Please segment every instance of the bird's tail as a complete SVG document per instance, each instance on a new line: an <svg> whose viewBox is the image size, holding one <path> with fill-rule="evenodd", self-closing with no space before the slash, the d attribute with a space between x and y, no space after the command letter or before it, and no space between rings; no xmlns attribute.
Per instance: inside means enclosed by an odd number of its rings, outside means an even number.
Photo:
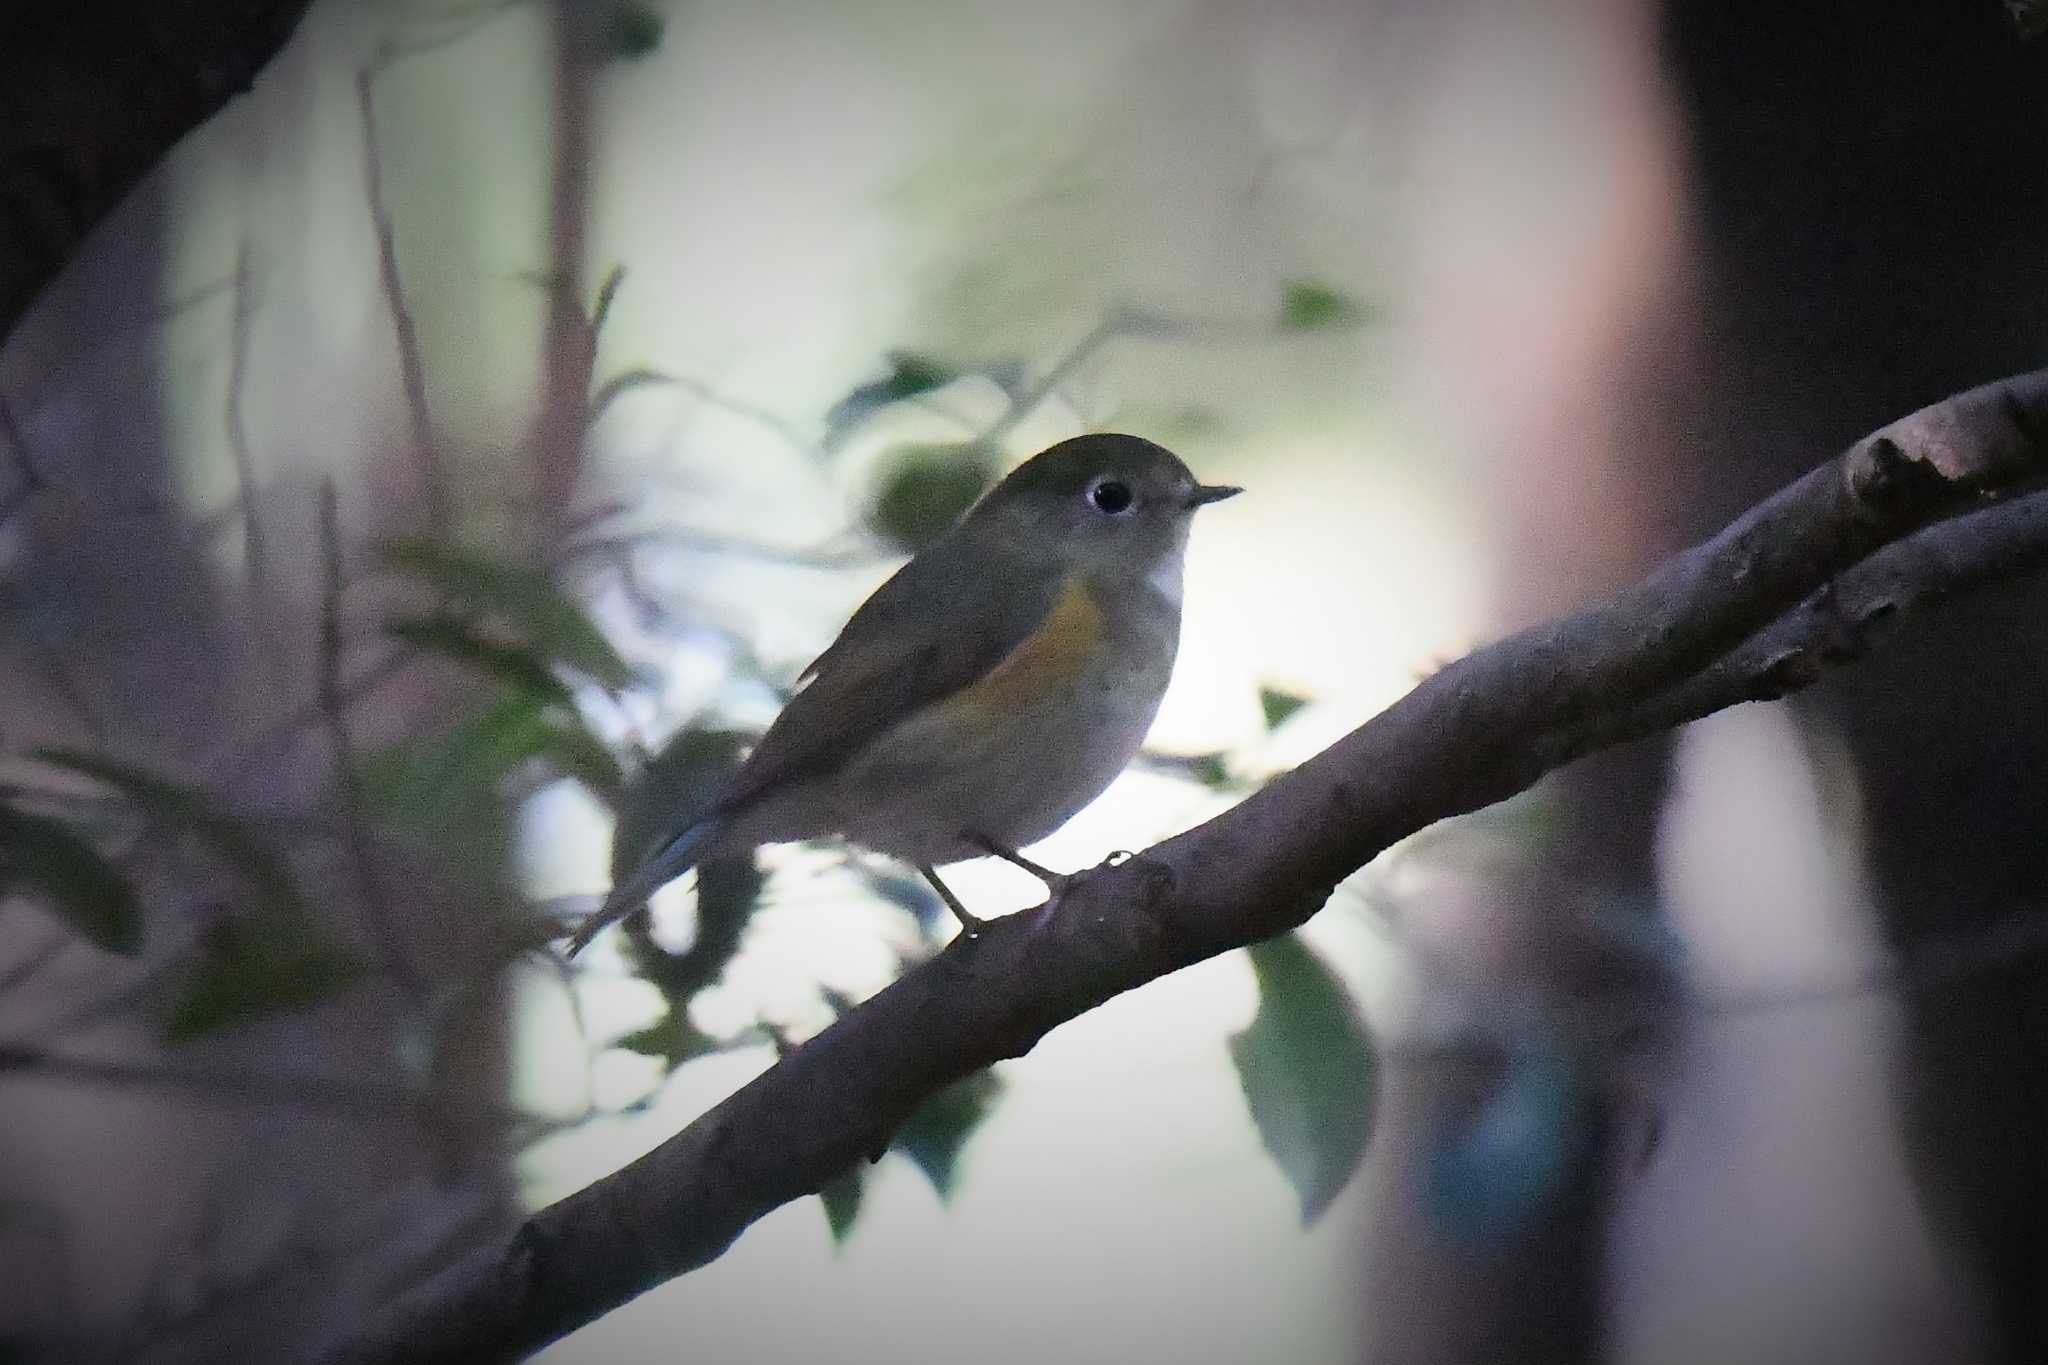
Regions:
<svg viewBox="0 0 2048 1365"><path fill-rule="evenodd" d="M570 940L566 955L574 957L606 926L640 909L653 893L694 866L704 845L724 827L724 818L713 814L693 823L648 856L622 880L616 883L598 910L580 925Z"/></svg>

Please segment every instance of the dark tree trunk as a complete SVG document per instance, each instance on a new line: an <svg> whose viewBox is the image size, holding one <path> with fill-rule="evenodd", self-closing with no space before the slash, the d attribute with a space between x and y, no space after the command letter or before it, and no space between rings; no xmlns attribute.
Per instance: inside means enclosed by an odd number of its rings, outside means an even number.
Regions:
<svg viewBox="0 0 2048 1365"><path fill-rule="evenodd" d="M2048 43L2022 43L1997 4L1752 3L1668 4L1667 55L1691 126L1695 202L1702 214L1711 363L1697 376L1698 442L1665 451L1684 480L1682 535L1706 530L1811 459L1893 412L2048 356ZM1839 675L1814 698L1848 734L1866 801L1867 836L1885 923L1902 954L1925 953L1932 938L1983 933L2007 917L2039 909L2048 887L2048 598L2022 583L1912 627L1868 666ZM1983 1290L1992 1336L2008 1361L2048 1360L2048 1302L2038 1284L2048 1253L2048 989L2035 962L1909 999L1908 1131L1913 1158L1952 1249Z"/></svg>

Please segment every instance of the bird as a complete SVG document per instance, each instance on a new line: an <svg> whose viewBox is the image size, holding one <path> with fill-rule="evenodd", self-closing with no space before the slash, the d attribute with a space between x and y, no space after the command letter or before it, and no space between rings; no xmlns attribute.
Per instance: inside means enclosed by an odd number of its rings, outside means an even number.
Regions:
<svg viewBox="0 0 2048 1365"><path fill-rule="evenodd" d="M1039 877L1054 900L1071 880L1016 852L1051 833L1102 792L1135 756L1160 706L1178 649L1184 559L1194 512L1243 490L1200 483L1179 456L1147 439L1120 433L1091 433L1060 442L1023 462L877 589L801 676L794 694L726 785L625 875L571 937L569 956L697 863L748 852L762 845L835 836L914 866L972 938L986 927L939 878L936 866L981 856L1000 856Z"/></svg>

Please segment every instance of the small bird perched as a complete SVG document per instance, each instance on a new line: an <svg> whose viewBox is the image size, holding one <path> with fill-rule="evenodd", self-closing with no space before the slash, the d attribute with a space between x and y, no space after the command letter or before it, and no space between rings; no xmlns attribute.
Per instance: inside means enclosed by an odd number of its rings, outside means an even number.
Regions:
<svg viewBox="0 0 2048 1365"><path fill-rule="evenodd" d="M1066 879L1018 856L1015 850L1048 835L1103 791L1135 755L1159 707L1178 647L1184 555L1193 511L1242 490L1199 483L1178 456L1129 434L1092 434L1058 443L1021 465L876 591L800 678L799 689L719 796L621 881L571 939L572 956L606 925L641 907L652 893L699 862L773 843L836 835L915 865L971 935L982 927L937 876L934 865L992 853L1027 869L1056 891Z"/></svg>

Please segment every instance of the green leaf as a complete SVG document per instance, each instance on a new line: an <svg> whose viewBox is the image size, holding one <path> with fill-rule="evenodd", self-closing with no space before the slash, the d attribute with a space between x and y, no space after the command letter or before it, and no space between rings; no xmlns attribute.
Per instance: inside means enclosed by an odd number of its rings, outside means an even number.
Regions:
<svg viewBox="0 0 2048 1365"><path fill-rule="evenodd" d="M576 779L607 804L615 807L623 797L626 785L624 774L616 757L608 747L585 727L579 715L571 711L551 710L544 714L544 727L537 755L565 776Z"/></svg>
<svg viewBox="0 0 2048 1365"><path fill-rule="evenodd" d="M590 420L594 422L601 416L623 395L640 388L670 385L677 382L673 376L645 367L636 367L617 374L600 386L593 395L589 407Z"/></svg>
<svg viewBox="0 0 2048 1365"><path fill-rule="evenodd" d="M601 18L601 39L604 52L613 59L632 60L646 56L660 47L665 29L665 18L649 6L636 0L616 0L606 6Z"/></svg>
<svg viewBox="0 0 2048 1365"><path fill-rule="evenodd" d="M942 1200L949 1199L954 1186L958 1161L965 1143L987 1118L1004 1091L1004 1083L991 1069L968 1076L932 1097L907 1120L892 1145L911 1159L920 1168Z"/></svg>
<svg viewBox="0 0 2048 1365"><path fill-rule="evenodd" d="M416 648L454 659L536 698L566 706L572 703L571 691L550 671L547 660L529 647L490 639L468 622L443 612L429 616L395 618L384 623L385 634Z"/></svg>
<svg viewBox="0 0 2048 1365"><path fill-rule="evenodd" d="M686 1010L672 1003L667 1012L652 1025L628 1033L613 1041L613 1046L662 1061L666 1071L672 1072L682 1063L715 1049L716 1041L700 1031L689 1021Z"/></svg>
<svg viewBox="0 0 2048 1365"><path fill-rule="evenodd" d="M940 388L959 377L959 371L934 357L904 350L894 350L887 354L893 371L885 382L889 398L898 400Z"/></svg>
<svg viewBox="0 0 2048 1365"><path fill-rule="evenodd" d="M1588 1090L1569 1054L1550 1039L1539 1035L1521 1039L1516 1053L1482 1107L1446 1132L1428 1154L1423 1185L1426 1206L1448 1232L1469 1247L1490 1251L1517 1240L1553 1210L1583 1161L1590 1132Z"/></svg>
<svg viewBox="0 0 2048 1365"><path fill-rule="evenodd" d="M622 879L647 856L697 817L736 769L749 736L732 730L694 729L677 733L637 776L621 805L613 842L612 879ZM628 919L624 927L627 953L641 974L662 992L673 1011L683 1011L696 992L716 981L737 951L766 881L749 853L702 862L696 870L696 931L686 951L671 953L654 941L638 918Z"/></svg>
<svg viewBox="0 0 2048 1365"><path fill-rule="evenodd" d="M65 748L48 748L35 751L37 760L80 773L112 788L150 816L199 840L230 866L250 885L266 908L286 915L304 915L303 902L283 862L239 818L221 810L203 790L97 755Z"/></svg>
<svg viewBox="0 0 2048 1365"><path fill-rule="evenodd" d="M1267 1150L1296 1190L1305 1226L1323 1214L1354 1173L1369 1143L1376 1058L1368 1031L1343 985L1294 933L1247 948L1260 990L1260 1006L1249 1027L1230 1038L1230 1049L1253 1120Z"/></svg>
<svg viewBox="0 0 2048 1365"><path fill-rule="evenodd" d="M865 1172L858 1164L844 1174L827 1183L817 1192L825 1211L835 1247L842 1247L850 1235L861 1208L865 1183Z"/></svg>
<svg viewBox="0 0 2048 1365"><path fill-rule="evenodd" d="M310 919L272 912L228 921L216 927L205 940L201 962L174 1003L167 1025L167 1037L174 1042L189 1041L268 1014L315 1004L336 994L360 976L362 966L353 956L328 941Z"/></svg>
<svg viewBox="0 0 2048 1365"><path fill-rule="evenodd" d="M1280 307L1279 323L1283 330L1304 331L1359 324L1367 319L1369 310L1348 296L1325 285L1311 281L1294 281L1284 286Z"/></svg>
<svg viewBox="0 0 2048 1365"><path fill-rule="evenodd" d="M60 821L0 805L0 895L12 890L25 891L46 902L67 925L97 947L116 954L133 955L142 947L142 921L134 893L120 873L77 833Z"/></svg>
<svg viewBox="0 0 2048 1365"><path fill-rule="evenodd" d="M589 332L593 342L602 332L626 276L627 268L623 263L615 263L600 283L593 300L588 322Z"/></svg>
<svg viewBox="0 0 2048 1365"><path fill-rule="evenodd" d="M367 758L361 766L362 785L374 808L400 827L418 833L431 833L444 828L452 811L494 801L496 784L518 764L541 755L548 740L547 705L529 695L509 694L462 719L445 737L404 741Z"/></svg>
<svg viewBox="0 0 2048 1365"><path fill-rule="evenodd" d="M1218 792L1238 785L1229 765L1229 755L1222 750L1190 755L1167 754L1154 751L1141 751L1140 761L1145 768L1191 780Z"/></svg>
<svg viewBox="0 0 2048 1365"><path fill-rule="evenodd" d="M949 529L995 481L996 469L988 452L975 443L911 444L898 447L881 458L882 471L868 519L873 530L912 554Z"/></svg>
<svg viewBox="0 0 2048 1365"><path fill-rule="evenodd" d="M562 592L546 574L521 565L502 563L430 540L397 539L380 545L380 559L389 570L410 577L439 591L461 608L488 613L504 620L542 654L585 675L615 692L632 683L633 673L576 602Z"/></svg>
<svg viewBox="0 0 2048 1365"><path fill-rule="evenodd" d="M1308 698L1272 688L1260 688L1259 697L1266 727L1269 731L1279 727L1308 704Z"/></svg>
<svg viewBox="0 0 2048 1365"><path fill-rule="evenodd" d="M825 418L825 444L828 449L837 445L858 426L879 410L893 403L941 388L961 376L958 369L932 357L910 351L896 350L888 353L889 373L882 378L857 386L831 408Z"/></svg>
<svg viewBox="0 0 2048 1365"><path fill-rule="evenodd" d="M675 733L636 775L615 827L610 871L614 879L622 878L706 808L739 765L741 755L754 736L731 730L690 728Z"/></svg>

